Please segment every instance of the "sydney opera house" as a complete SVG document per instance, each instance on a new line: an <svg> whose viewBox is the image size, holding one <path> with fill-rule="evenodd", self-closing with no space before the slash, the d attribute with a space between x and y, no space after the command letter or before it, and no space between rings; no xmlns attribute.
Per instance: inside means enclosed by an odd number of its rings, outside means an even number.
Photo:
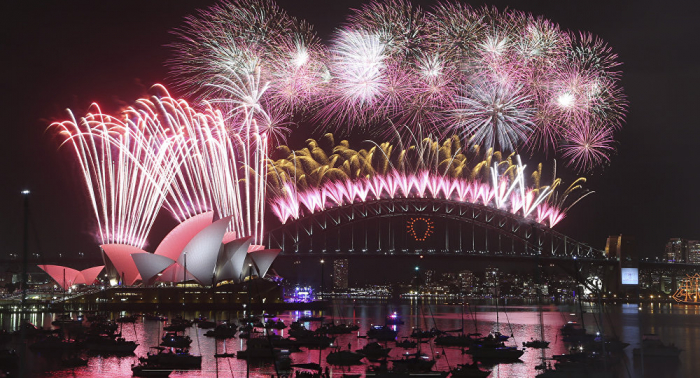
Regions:
<svg viewBox="0 0 700 378"><path fill-rule="evenodd" d="M214 213L208 212L193 217L181 223L167 235L153 253L125 244L107 244L101 245L105 265L91 268L80 271L66 267L55 265L39 265L47 273L65 290L79 284L89 285L94 283L99 274L104 270L111 286L133 286L150 287L189 282L194 282L205 287L240 283L250 276L265 277L272 263L281 250L264 249L264 246L251 244L252 237L237 238L235 232L226 232L232 217L226 217L213 221Z"/></svg>

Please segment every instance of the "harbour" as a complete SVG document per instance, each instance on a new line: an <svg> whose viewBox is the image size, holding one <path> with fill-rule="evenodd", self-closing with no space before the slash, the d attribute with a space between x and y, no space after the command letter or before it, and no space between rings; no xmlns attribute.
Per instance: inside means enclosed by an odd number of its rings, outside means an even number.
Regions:
<svg viewBox="0 0 700 378"><path fill-rule="evenodd" d="M372 372L382 368L381 359L365 357L357 364L340 365L329 363L329 354L341 351L357 352L376 340L368 339L368 331L375 325L383 326L394 312L404 324L392 324L385 326L396 331L396 337L376 341L384 348L390 348L386 360L399 361L416 355L435 364L428 371L448 373L460 365L471 365L475 358L465 347L440 345L433 336L428 342L418 342L415 347L401 348L396 342L419 341L410 337L416 330L461 330L466 334L485 336L499 332L509 338L504 343L523 351L521 356L511 361L479 360L478 369L490 372L490 377L534 377L544 372L536 366L547 368L556 364L553 356L567 354L578 344L566 342L561 330L569 322L578 322L591 334L603 331L607 338L616 338L629 344L608 368L619 377L688 377L700 368L700 364L690 351L697 350L700 333L697 319L700 307L667 303L621 304L605 304L602 315L597 306L590 304L545 305L497 303L490 301L478 301L467 304L445 304L439 301L417 299L394 301L333 299L326 310L284 310L269 319L286 325L284 329L254 327L249 337L268 340L274 335L289 340L291 323L301 319L300 325L312 331L326 324L358 325L359 329L344 333L327 335L332 341L325 349L306 345L289 351L287 364L275 364L275 359L235 357L239 351L245 351L250 339L241 338L240 332L232 338L217 338L204 336L209 330L193 324L180 333L190 338L189 353L201 357L201 368L175 368L170 377L244 377L296 376L315 373L314 366L320 366L323 374L334 376L378 376ZM160 318L134 316L134 322L116 323L123 339L138 343L132 354L95 353L85 349L71 351L27 350L27 377L96 377L101 376L132 377L132 367L159 345L173 319L207 319L216 323L227 320L242 327L250 312L240 311L200 311L188 309L184 311L162 313ZM664 343L676 346L683 351L675 359L634 356L633 349L639 348L644 334L657 334ZM38 327L53 328L58 314L36 312L28 319ZM19 314L1 314L3 329L14 330L19 323ZM550 346L545 349L523 347L523 343L539 339L542 334ZM87 360L87 366L67 367L62 365L70 357L78 356ZM101 313L114 321L132 314L125 312ZM3 346L7 349L18 348L16 337ZM78 320L79 312L70 313L70 320ZM261 323L265 321L261 313L256 315ZM71 335L63 333L65 339L70 339Z"/></svg>

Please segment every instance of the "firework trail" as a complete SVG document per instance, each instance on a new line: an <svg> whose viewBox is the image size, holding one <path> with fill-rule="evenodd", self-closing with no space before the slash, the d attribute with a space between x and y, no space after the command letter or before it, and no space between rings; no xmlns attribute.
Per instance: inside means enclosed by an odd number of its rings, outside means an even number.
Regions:
<svg viewBox="0 0 700 378"><path fill-rule="evenodd" d="M327 71L322 61L324 52L311 26L288 15L272 1L239 0L231 2L222 2L187 18L184 26L174 31L179 38L172 46L176 53L169 62L177 87L195 95L200 100L209 100L213 98L230 98L238 102L255 95L244 92L223 90L219 84L242 88L250 88L247 82L250 75L256 75L262 86L269 87L266 96L256 102L265 103L265 111L277 118L291 111L303 111L310 105L311 99L318 95Z"/></svg>
<svg viewBox="0 0 700 378"><path fill-rule="evenodd" d="M202 111L194 109L185 101L172 98L163 87L158 86L159 95L139 100L124 112L123 119L101 113L95 104L96 113L91 113L77 121L71 114L71 120L54 124L61 132L65 145L71 145L78 158L98 224L99 237L102 244L127 244L143 248L150 229L160 209L164 206L179 223L198 214L214 210L219 218L234 216L229 229L238 236L253 236L256 242L262 241L264 219L265 171L267 136L260 133L254 118L244 114L233 118L241 122L232 127L226 124L222 112L205 102Z"/></svg>
<svg viewBox="0 0 700 378"><path fill-rule="evenodd" d="M562 153L571 145L571 136L584 128L607 135L620 127L625 117L627 103L621 87L618 58L605 42L591 34L567 31L545 18L513 10L501 11L493 7L474 8L457 2L442 2L425 11L404 0L373 1L350 13L345 23L337 29L327 47L322 45L307 23L289 16L270 0L240 0L220 3L187 19L186 25L176 31L179 41L174 44L175 54L170 63L176 83L197 95L236 102L245 97L242 92L221 90L227 85L243 88L250 75L258 75L261 87L269 87L256 103L285 130L292 116L316 123L319 128L346 134L361 130L386 138L391 125L402 127L404 134L415 134L418 129L444 134L444 129L470 139L472 144L504 151L528 151L560 154L575 169L588 169L602 158L577 162L586 155ZM613 149L597 150L608 156ZM279 133L273 133L275 140L283 140Z"/></svg>
<svg viewBox="0 0 700 378"><path fill-rule="evenodd" d="M608 154L613 150L612 143L613 143L612 130L606 128L592 127L588 124L583 124L567 131L567 139L561 146L562 156L566 158L576 168L580 170L589 170L598 165L609 162L609 158Z"/></svg>
<svg viewBox="0 0 700 378"><path fill-rule="evenodd" d="M396 146L389 143L374 144L370 149L352 150L346 140L336 146L330 133L320 141L310 140L306 148L292 152L285 146L280 148L281 158L269 162L268 173L271 196L270 205L272 211L282 223L331 208L365 201L392 198L431 198L473 203L510 212L552 227L562 220L572 205L590 192L574 197L584 179L577 180L563 192L559 188L562 184L555 172L549 185L541 185L542 167L532 173L532 184L526 183L526 167L515 154L504 157L502 153L489 149L482 155L477 149L471 155L464 152L459 138L453 137L440 144L434 138L421 138L416 145L399 141Z"/></svg>
<svg viewBox="0 0 700 378"><path fill-rule="evenodd" d="M98 226L97 231L101 244L129 244L142 249L155 219L167 196L169 187L175 176L179 163L176 157L182 153L183 143L182 136L171 132L133 108L127 109L122 119L101 113L98 104L93 104L94 111L77 120L71 112L69 120L51 125L60 130L64 145L71 146L77 157Z"/></svg>

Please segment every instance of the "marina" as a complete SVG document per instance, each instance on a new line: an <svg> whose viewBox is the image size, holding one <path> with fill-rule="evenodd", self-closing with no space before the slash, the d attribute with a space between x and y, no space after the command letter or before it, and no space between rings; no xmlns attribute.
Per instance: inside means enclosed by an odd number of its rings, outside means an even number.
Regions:
<svg viewBox="0 0 700 378"><path fill-rule="evenodd" d="M600 330L601 315L595 306L583 304L583 319L576 304L538 306L530 304L500 304L497 317L495 303L447 304L418 300L406 300L397 302L336 300L324 311L289 311L266 315L224 311L204 313L189 311L146 316L136 315L134 323L117 323L117 331L126 342L138 344L132 353L104 349L94 350L67 340L79 335L74 322L54 337L73 347L30 349L27 354L31 376L41 377L156 376L185 377L241 377L300 376L329 375L335 377L453 376L457 377L470 376L515 377L556 376L554 366L570 367L573 362L563 362L562 356L588 353L595 343L568 342L562 330L574 322L584 321L587 334L596 335ZM606 346L611 350L612 340L621 340L631 346L621 346L616 358L605 368L617 377L644 377L648 376L685 377L700 366L686 351L693 350L700 331L692 327L700 309L693 306L650 303L642 306L627 304L606 304L602 329L606 335ZM463 330L464 339L504 340L503 347L518 353L509 357L496 356L464 344L445 345L436 341L439 336L430 336L431 329L435 332ZM222 318L241 327L233 337L206 337L211 330L189 322L182 332L163 331L175 318L222 323ZM58 328L50 325L59 314L32 314L30 320L40 328ZM316 330L323 325L328 342L314 344L308 340L323 340L319 334L304 339L298 330ZM18 315L2 314L3 329L16 329ZM653 355L661 344L676 347L679 352L672 356ZM404 324L385 325L387 314L399 313ZM524 347L529 341L541 339L542 335L549 344L546 348ZM106 319L117 319L136 314L125 313L103 313ZM191 341L173 348L162 345L177 339ZM370 337L375 326L386 330L377 340ZM4 348L17 349L17 338L8 338ZM29 337L29 345L36 345L43 335ZM651 345L647 333L656 332L656 343ZM381 337L390 330L396 333L395 338ZM332 323L341 331L328 333ZM88 328L91 323L86 318L80 327ZM77 321L78 312L69 315Z"/></svg>

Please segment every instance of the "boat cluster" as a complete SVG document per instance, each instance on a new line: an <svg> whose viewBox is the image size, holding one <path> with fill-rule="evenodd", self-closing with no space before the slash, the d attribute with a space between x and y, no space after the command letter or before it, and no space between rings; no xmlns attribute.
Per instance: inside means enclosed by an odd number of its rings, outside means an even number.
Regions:
<svg viewBox="0 0 700 378"><path fill-rule="evenodd" d="M24 337L30 351L41 354L46 358L65 368L73 368L88 365L88 360L84 355L132 355L138 344L133 341L129 341L122 337L120 324L97 315L80 316L75 319L65 314L57 317L52 323L53 329L43 329L27 321L22 322L17 330L11 333L3 331L2 344L8 343L13 337L19 339ZM11 371L18 368L18 353L10 350L2 350L0 361L0 368L6 371Z"/></svg>
<svg viewBox="0 0 700 378"><path fill-rule="evenodd" d="M427 331L413 329L409 337L399 338L398 327L404 323L395 316L388 317L384 325L372 325L365 334L360 334L358 325L334 322L324 323L322 318L300 318L306 322L317 322L321 323L313 330L309 330L299 321L290 324L289 339L301 346L312 348L334 348L326 357L326 364L340 366L368 364L364 372L367 377L392 378L415 377L446 377L450 374L454 377L487 377L491 372L482 369L478 363L459 365L448 371L434 371L436 360L431 354L421 352L422 345L434 340L434 345L440 345L438 340L443 340L446 346L452 342L451 346L458 346L454 340L467 340L435 329ZM497 342L492 335L484 338L469 337L470 343L469 352L474 354L474 360L492 360L517 358L524 352L514 347L506 347L503 342L509 337L501 337ZM346 350L336 342L336 335L353 333L358 330L357 337L369 341L361 348L353 351L350 343ZM291 367L310 369L305 373L317 378L325 377L319 364L292 364ZM400 358L390 358L390 352L393 347L405 349ZM345 378L350 378L358 374L344 373ZM495 340L487 345L486 340ZM492 353L478 351L493 350ZM519 353L514 357L512 350Z"/></svg>
<svg viewBox="0 0 700 378"><path fill-rule="evenodd" d="M188 328L195 327L207 330L204 336L224 340L236 337L246 340L244 349L233 352L227 351L225 340L221 351L215 350L215 358L235 358L249 360L264 360L274 363L278 375L302 378L325 378L328 374L328 365L338 366L365 365L364 372L367 377L388 378L446 378L487 377L492 373L484 368L501 363L518 362L528 349L543 349L549 346L542 333L541 339L523 342L521 349L510 341L514 337L495 332L483 336L477 333L465 333L464 328L446 331L435 328L427 330L414 328L399 338L399 327L404 323L396 316L387 317L385 324L372 326L363 334L357 324L334 321L326 322L324 317L301 317L289 325L270 314L217 322L201 317L191 320L178 316L169 320L160 314L132 315L109 320L104 316L95 314L74 319L69 316L60 316L51 324L58 328L46 331L25 321L14 334L3 330L0 334L0 343L4 344L21 334L26 338L30 350L55 357L64 368L71 368L87 365L86 354L99 355L133 355L138 343L123 338L121 330L140 319L164 322L163 333L158 345L154 346L132 366L133 375L166 377L174 370L201 369L202 356L190 354L189 348L193 341L185 332ZM576 322L570 322L561 327L561 338L569 349L569 353L545 358L544 352L536 373L539 378L576 377L614 378L615 365L620 362L623 350L629 345L614 337L602 337L600 333L592 334ZM636 358L677 358L682 351L673 345L665 345L656 335L645 335L641 345L632 352ZM445 354L445 348L457 348L461 353L470 355L473 362L449 367L446 371L435 370L436 359ZM291 354L305 350L323 350L329 348L330 352L326 354L326 372L316 363L292 364ZM10 350L0 350L0 368L6 371L17 369L18 354ZM356 334L363 347L353 350L350 342L345 349L337 340L349 340L338 336ZM270 331L288 329L286 338ZM390 356L390 351L395 348L404 350L401 354ZM347 372L344 378L354 378L354 374Z"/></svg>
<svg viewBox="0 0 700 378"><path fill-rule="evenodd" d="M585 328L576 322L570 321L562 327L560 331L564 342L569 348L569 354L554 355L549 359L543 359L542 364L536 367L542 372L536 377L543 378L575 377L580 378L612 378L617 376L615 372L623 357L623 350L630 345L620 340L617 336L603 336L599 331L594 334L588 333ZM677 360L682 351L673 345L664 345L656 335L645 335L639 348L633 350L634 358L645 355L649 358L671 358Z"/></svg>

